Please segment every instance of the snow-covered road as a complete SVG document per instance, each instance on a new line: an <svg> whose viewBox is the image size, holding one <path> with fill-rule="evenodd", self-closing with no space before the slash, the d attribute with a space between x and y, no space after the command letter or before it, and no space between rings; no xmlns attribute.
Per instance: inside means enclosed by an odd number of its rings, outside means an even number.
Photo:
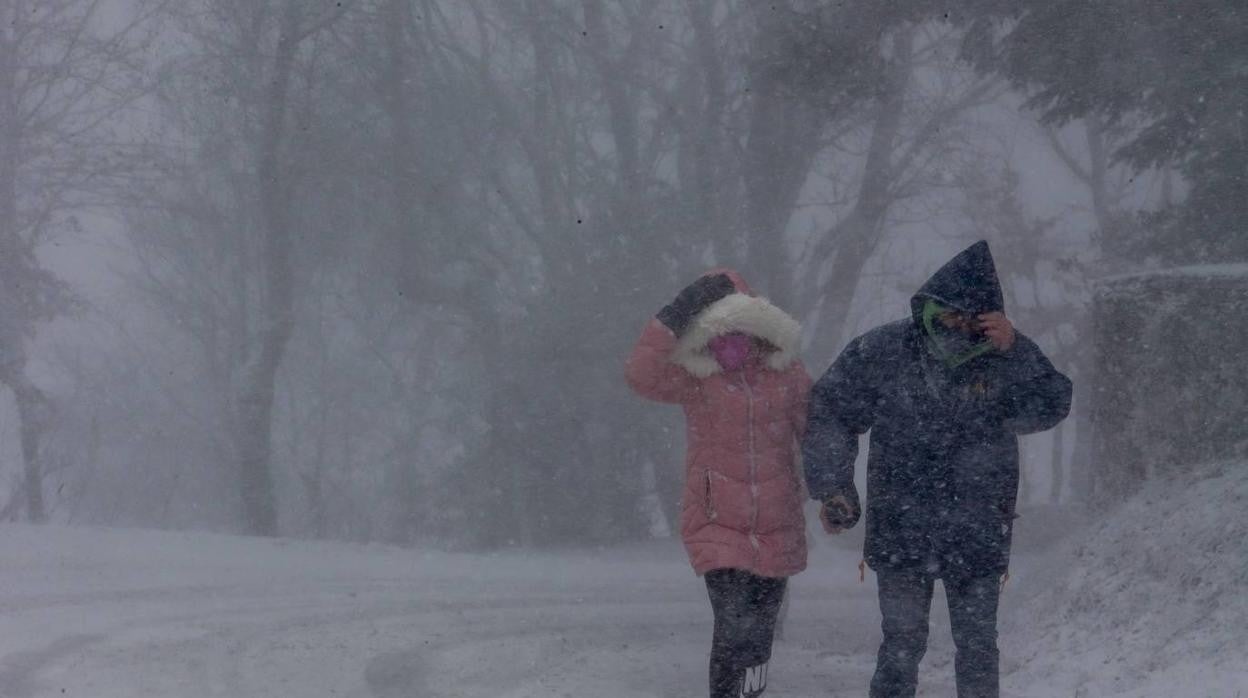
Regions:
<svg viewBox="0 0 1248 698"><path fill-rule="evenodd" d="M339 696L604 697L694 696L703 694L710 611L700 581L689 572L678 544L668 541L620 550L558 554L475 556L417 552L387 547L256 540L199 534L4 526L0 538L0 696L182 697ZM863 696L878 634L872 584L858 584L853 553L818 547L815 567L797 578L785 637L776 648L769 695L777 696ZM925 670L925 695L949 695L950 645L937 628Z"/></svg>
<svg viewBox="0 0 1248 698"><path fill-rule="evenodd" d="M0 525L0 698L87 696L91 698L431 697L510 698L565 696L580 698L693 697L704 695L711 613L702 583L690 572L678 541L658 541L626 548L539 554L459 555L377 546L252 539L208 534ZM1028 536L1056 528L1063 516L1029 517L1002 602L1002 661L1004 696L1039 698L1242 698L1248 695L1248 529L1242 513L1248 502L1248 467L1211 465L1179 482L1158 482L1045 554L1026 554ZM794 579L785 634L775 648L769 679L771 698L865 696L880 636L873 574L859 584L853 541L817 537L810 569ZM922 664L920 696L952 696L952 649L942 591L936 591L929 650Z"/></svg>
<svg viewBox="0 0 1248 698"><path fill-rule="evenodd" d="M694 697L704 695L711 612L702 585L687 567L679 542L661 541L619 549L533 554L459 555L377 546L252 539L208 534L0 525L0 698L79 696L94 698L432 697L511 698L562 696L581 698ZM1076 537L1090 542L1064 553L1015 556L1014 577L1003 597L1003 684L1007 697L1237 698L1248 680L1243 667L1243 538L1225 536L1226 524L1217 515L1183 517L1167 528L1139 535L1158 508L1146 497L1105 524ZM776 646L769 678L771 698L865 696L879 639L874 577L858 582L856 550L821 541L812 552L812 567L794 580L784 636ZM952 647L942 593L937 587L929 649L921 670L920 696L953 696ZM1235 499L1248 490L1225 479L1207 479L1192 497ZM1181 594L1172 591L1196 573L1201 584Z"/></svg>

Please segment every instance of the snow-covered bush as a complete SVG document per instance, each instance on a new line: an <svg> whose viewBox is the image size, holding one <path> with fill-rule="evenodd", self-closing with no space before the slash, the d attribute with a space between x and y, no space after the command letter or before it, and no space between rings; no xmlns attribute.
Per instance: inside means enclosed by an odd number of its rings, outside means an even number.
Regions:
<svg viewBox="0 0 1248 698"><path fill-rule="evenodd" d="M1194 266L1118 277L1100 283L1094 306L1094 347L1096 365L1093 416L1095 434L1094 485L1098 500L1118 499L1136 490L1142 481L1172 472L1182 464L1198 464L1220 459L1243 458L1248 450L1248 423L1243 416L1248 397L1248 264Z"/></svg>

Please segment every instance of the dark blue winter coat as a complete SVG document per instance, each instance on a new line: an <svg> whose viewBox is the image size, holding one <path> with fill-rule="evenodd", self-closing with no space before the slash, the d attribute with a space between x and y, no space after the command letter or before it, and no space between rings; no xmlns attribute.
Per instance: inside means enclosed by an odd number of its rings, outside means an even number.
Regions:
<svg viewBox="0 0 1248 698"><path fill-rule="evenodd" d="M924 568L936 574L1004 572L1008 566L1019 474L1018 435L1051 429L1069 413L1072 383L1056 370L1033 341L1020 334L1008 352L991 351L954 368L936 358L918 316L927 297L972 315L1003 310L1002 293L987 244L980 242L963 252L938 271L913 298L913 318L879 327L853 340L813 388L803 454L806 479L811 497L823 501L840 494L859 507L853 474L860 435L870 430L868 463L865 559L873 569Z"/></svg>

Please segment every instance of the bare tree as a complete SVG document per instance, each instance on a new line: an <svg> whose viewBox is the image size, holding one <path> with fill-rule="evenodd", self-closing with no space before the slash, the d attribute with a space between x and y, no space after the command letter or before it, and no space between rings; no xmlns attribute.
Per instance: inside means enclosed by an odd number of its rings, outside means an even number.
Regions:
<svg viewBox="0 0 1248 698"><path fill-rule="evenodd" d="M817 313L815 345L829 348L840 342L845 321L849 317L860 273L881 242L891 214L895 214L899 205L940 189L941 168L956 159L958 149L969 143L963 132L970 124L966 116L976 108L992 102L1004 93L1004 83L995 77L981 77L958 65L955 47L959 32L940 23L919 25L904 24L884 35L879 87L870 100L864 125L846 131L841 142L833 141L833 152L848 148L862 168L849 198L838 206L843 209L834 225L807 242L800 262L797 286L805 315ZM868 133L860 152L851 145L864 128Z"/></svg>
<svg viewBox="0 0 1248 698"><path fill-rule="evenodd" d="M643 536L651 487L674 518L680 473L670 415L631 399L618 367L641 322L706 265L737 265L761 291L819 323L819 349L837 341L865 263L902 218L947 197L943 173L968 145L972 111L996 98L1000 86L956 64L957 31L943 24L901 24L882 31L870 21L811 26L805 0L761 4L739 0L524 0L358 0L353 4L205 0L179 7L178 40L159 77L162 176L134 193L130 219L135 268L131 284L194 350L185 380L156 382L180 398L179 428L200 419L210 433L193 469L229 466L232 495L248 532L273 534L279 514L312 535L412 541L439 530L480 545L542 544ZM792 224L795 212L817 209L820 223L804 236ZM811 59L789 49L809 40L821 46ZM642 474L655 463L654 486Z"/></svg>
<svg viewBox="0 0 1248 698"><path fill-rule="evenodd" d="M179 256L161 258L158 273L148 266L149 279L159 288L175 283L177 294L162 290L168 303L182 299L186 306L197 308L201 323L193 326L205 348L207 365L224 393L222 408L229 438L229 462L234 463L245 531L257 535L276 535L278 516L273 470L273 419L278 372L295 327L295 199L307 176L294 142L298 119L306 120L316 73L300 69L310 60L309 43L348 12L351 3L339 3L327 9L311 8L294 0L240 3L224 0L206 2L201 11L184 14L180 29L192 38L195 52L169 65L166 70L191 78L169 81L175 92L165 95L169 114L180 119L171 130L170 139L176 143L191 142L197 151L173 157L170 176L149 193L163 208L164 223L154 223L157 236L179 231L210 237L181 247L168 238L162 248ZM197 274L169 276L169 259L193 266ZM192 96L206 84L211 86L210 99ZM206 245L214 254L200 258L192 257Z"/></svg>
<svg viewBox="0 0 1248 698"><path fill-rule="evenodd" d="M144 92L136 77L140 55L151 39L147 30L156 7L139 4L140 11L118 28L105 28L98 1L89 0L11 0L0 5L0 294L0 378L13 394L19 414L26 515L32 522L46 518L40 443L54 416L45 392L28 376L25 346L42 323L69 310L73 304L68 288L40 265L35 251L53 235L75 226L73 212L104 202L136 167L134 138L119 127L117 117Z"/></svg>
<svg viewBox="0 0 1248 698"><path fill-rule="evenodd" d="M1094 225L1089 234L1087 254L1068 260L1081 278L1094 278L1108 273L1130 257L1122 252L1130 243L1132 225L1128 199L1137 177L1141 175L1123 166L1115 166L1113 156L1131 137L1129 124L1123 120L1111 126L1098 114L1090 114L1074 127L1076 144L1072 146L1066 136L1050 124L1037 124L1049 148L1077 183L1086 189ZM1073 306L1068 309L1068 320L1076 327L1060 348L1070 356L1069 367L1075 387L1074 409L1076 418L1063 424L1056 433L1060 452L1068 430L1075 429L1071 485L1072 492L1077 501L1089 502L1092 492L1092 466L1093 426L1091 420L1093 357L1086 347L1070 346L1077 338L1083 341L1092 334L1090 308ZM1051 501L1057 503L1065 483L1060 453L1054 453ZM1162 172L1163 206L1170 204L1170 171Z"/></svg>

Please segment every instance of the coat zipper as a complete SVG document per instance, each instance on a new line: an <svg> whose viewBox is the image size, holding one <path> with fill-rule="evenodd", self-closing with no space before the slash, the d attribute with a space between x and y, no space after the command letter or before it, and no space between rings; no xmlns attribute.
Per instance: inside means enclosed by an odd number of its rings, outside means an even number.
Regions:
<svg viewBox="0 0 1248 698"><path fill-rule="evenodd" d="M747 534L753 551L752 567L757 568L759 560L759 542L756 534L758 511L758 480L754 424L754 394L746 373L742 371L742 382L745 388L747 399L747 418L748 450L750 469L750 482L751 502L749 522Z"/></svg>
<svg viewBox="0 0 1248 698"><path fill-rule="evenodd" d="M711 469L705 470L704 485L704 510L709 521L714 521L717 517L717 513L714 506L711 489Z"/></svg>

